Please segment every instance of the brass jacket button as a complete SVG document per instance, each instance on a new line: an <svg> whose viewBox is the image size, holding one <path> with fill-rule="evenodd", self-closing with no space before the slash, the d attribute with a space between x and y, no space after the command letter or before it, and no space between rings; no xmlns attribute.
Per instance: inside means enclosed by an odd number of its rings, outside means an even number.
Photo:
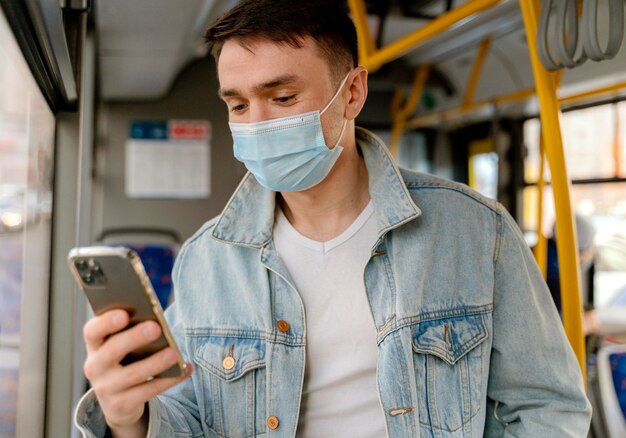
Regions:
<svg viewBox="0 0 626 438"><path fill-rule="evenodd" d="M269 416L267 419L267 424L269 428L273 430L277 429L279 425L279 421L277 417L275 416Z"/></svg>
<svg viewBox="0 0 626 438"><path fill-rule="evenodd" d="M222 364L223 368L227 370L230 370L234 368L236 363L235 359L231 356L229 356L231 355L227 356L223 359Z"/></svg>
<svg viewBox="0 0 626 438"><path fill-rule="evenodd" d="M279 331L284 333L289 331L290 327L290 325L287 321L281 320L279 320L276 325Z"/></svg>

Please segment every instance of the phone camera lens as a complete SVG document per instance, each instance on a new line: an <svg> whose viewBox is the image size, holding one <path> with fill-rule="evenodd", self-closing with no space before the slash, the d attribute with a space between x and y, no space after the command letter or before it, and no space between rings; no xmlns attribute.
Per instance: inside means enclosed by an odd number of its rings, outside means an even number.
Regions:
<svg viewBox="0 0 626 438"><path fill-rule="evenodd" d="M93 283L93 276L91 274L87 274L82 277L83 281L87 284L89 284Z"/></svg>
<svg viewBox="0 0 626 438"><path fill-rule="evenodd" d="M87 268L87 264L85 260L78 260L75 264L75 265L79 270L83 270Z"/></svg>

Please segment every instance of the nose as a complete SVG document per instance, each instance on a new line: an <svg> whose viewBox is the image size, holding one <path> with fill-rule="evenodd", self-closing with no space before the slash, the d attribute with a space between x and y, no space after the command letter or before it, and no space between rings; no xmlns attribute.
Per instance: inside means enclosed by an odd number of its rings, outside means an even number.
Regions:
<svg viewBox="0 0 626 438"><path fill-rule="evenodd" d="M249 118L249 123L253 123L260 122L270 119L271 117L267 109L262 105L257 103L257 104L251 102L249 108L248 114Z"/></svg>

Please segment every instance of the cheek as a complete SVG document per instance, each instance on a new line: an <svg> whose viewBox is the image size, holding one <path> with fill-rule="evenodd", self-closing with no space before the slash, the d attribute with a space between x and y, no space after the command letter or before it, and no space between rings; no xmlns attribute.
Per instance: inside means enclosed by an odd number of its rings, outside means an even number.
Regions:
<svg viewBox="0 0 626 438"><path fill-rule="evenodd" d="M343 106L340 106L338 101L337 104L328 109L322 116L321 120L322 122L322 128L326 145L332 147L338 142L344 121L344 111Z"/></svg>

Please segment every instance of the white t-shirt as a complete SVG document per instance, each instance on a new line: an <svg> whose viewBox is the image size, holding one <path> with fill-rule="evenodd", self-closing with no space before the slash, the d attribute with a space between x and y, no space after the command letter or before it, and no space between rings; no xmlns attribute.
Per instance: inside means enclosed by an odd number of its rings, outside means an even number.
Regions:
<svg viewBox="0 0 626 438"><path fill-rule="evenodd" d="M376 378L377 357L376 330L367 298L364 283L364 269L377 238L377 225L371 201L351 226L339 236L327 242L314 241L302 235L292 226L278 207L273 232L277 251L291 274L305 307L307 336L305 377L297 437L314 437L343 436L357 438L385 436L384 415L379 401Z"/></svg>

